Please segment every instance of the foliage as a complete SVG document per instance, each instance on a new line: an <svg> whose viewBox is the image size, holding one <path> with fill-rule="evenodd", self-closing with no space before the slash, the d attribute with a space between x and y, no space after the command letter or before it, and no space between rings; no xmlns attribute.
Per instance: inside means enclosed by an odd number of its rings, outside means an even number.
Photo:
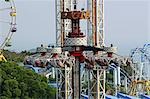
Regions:
<svg viewBox="0 0 150 99"><path fill-rule="evenodd" d="M56 79L51 77L49 77L49 82L51 83L56 82Z"/></svg>
<svg viewBox="0 0 150 99"><path fill-rule="evenodd" d="M4 50L3 53L7 60L10 61L19 62L23 62L23 61L25 57L25 56L29 54L27 51L23 51L20 53L13 52L6 50Z"/></svg>
<svg viewBox="0 0 150 99"><path fill-rule="evenodd" d="M129 75L130 76L131 76L133 71L131 67L132 66L121 66L122 69L126 71Z"/></svg>
<svg viewBox="0 0 150 99"><path fill-rule="evenodd" d="M5 63L0 63L0 90L0 99L55 99L55 89L54 89L47 84L47 79L43 76L37 74L30 70L28 70L22 67L16 65L15 63L11 62L7 62Z"/></svg>
<svg viewBox="0 0 150 99"><path fill-rule="evenodd" d="M115 93L115 89L113 85L107 82L105 84L105 90L107 95L114 95Z"/></svg>
<svg viewBox="0 0 150 99"><path fill-rule="evenodd" d="M107 73L106 72L106 77L108 81L113 81L113 71L112 70L110 71Z"/></svg>

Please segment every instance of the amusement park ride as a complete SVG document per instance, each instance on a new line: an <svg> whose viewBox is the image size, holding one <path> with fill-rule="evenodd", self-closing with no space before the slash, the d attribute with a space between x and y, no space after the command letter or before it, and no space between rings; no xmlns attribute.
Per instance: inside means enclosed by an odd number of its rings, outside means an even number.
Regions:
<svg viewBox="0 0 150 99"><path fill-rule="evenodd" d="M80 3L76 0L56 0L56 46L50 46L46 48L42 46L37 48L37 53L33 55L25 57L25 64L32 65L36 67L47 68L53 68L55 72L57 87L57 92L56 99L81 99L83 94L86 94L88 97L88 99L105 99L106 97L105 87L106 79L106 72L109 68L113 68L114 72L114 85L116 92L120 92L120 88L123 80L125 86L126 92L129 92L128 88L131 86L130 95L137 95L137 89L143 89L142 92L150 92L149 85L149 80L143 78L145 77L140 75L138 77L137 74L141 71L136 67L137 65L133 62L132 58L134 57L135 53L133 52L130 58L121 56L116 54L117 48L112 45L112 43L110 47L106 47L104 43L104 0L85 0L81 2L87 3L86 8L80 8ZM129 75L126 71L121 68L130 66L133 73ZM142 84L146 87L141 87L137 88L138 84ZM87 82L86 88L84 88L84 83ZM122 82L121 79L122 75L124 76ZM84 28L87 32L83 32ZM84 27L83 25L84 22Z"/></svg>
<svg viewBox="0 0 150 99"><path fill-rule="evenodd" d="M145 91L146 92L150 95L150 71L149 73L150 69L149 67L150 65L150 44L146 44L142 47L144 48L136 48L132 50L130 57L131 57L134 64L135 64L137 65L133 65L137 67L132 67L132 70L133 68L135 72L134 73L135 76L131 84L130 96L131 95L137 95L137 92L141 92L141 93Z"/></svg>
<svg viewBox="0 0 150 99"><path fill-rule="evenodd" d="M7 61L3 55L3 51L5 47L9 47L11 46L10 41L13 35L16 31L16 9L15 4L13 0L1 0L0 3L0 16L1 14L0 19L0 26L1 24L0 33L0 61Z"/></svg>
<svg viewBox="0 0 150 99"><path fill-rule="evenodd" d="M141 65L138 66L139 63L135 62L137 53L141 53L137 56L142 56L141 61L142 66L148 66L150 63L150 57L148 48L149 44L144 47L143 49L137 48L132 52L130 57L124 57L116 54L117 50L118 49L111 44L110 47L105 46L104 41L104 0L86 0L80 1L86 3L86 7L81 8L79 1L79 0L56 0L56 46L50 46L46 48L42 45L43 46L37 48L37 52L34 54L26 57L24 63L26 65L31 65L35 67L39 67L43 70L43 74L47 74L50 69L55 70L54 75L56 79L57 87L57 92L56 99L81 99L83 95L87 95L89 99L106 99L106 90L105 86L106 80L106 72L111 68L114 72L113 77L114 75L114 85L116 93L119 92L123 81L125 86L126 92L129 92L129 88L131 86L130 95L139 95L140 93L144 94L150 92L150 84L149 80L150 80L148 72L145 72L144 68L140 68ZM15 24L16 16L16 11L15 6L12 0L5 0L5 2L9 2L11 5L10 9L11 9L10 17L12 19L10 23L11 27L8 35L2 44L0 48L2 51L9 41L13 33L16 32ZM124 67L130 67L132 71L132 74L128 74L124 69ZM83 84L87 83L86 88ZM1 8L0 11L4 11ZM86 31L83 32L84 28Z"/></svg>

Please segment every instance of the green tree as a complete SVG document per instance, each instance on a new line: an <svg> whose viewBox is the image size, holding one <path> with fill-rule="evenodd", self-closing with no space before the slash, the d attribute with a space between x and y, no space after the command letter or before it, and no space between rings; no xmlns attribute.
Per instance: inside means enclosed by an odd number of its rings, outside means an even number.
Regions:
<svg viewBox="0 0 150 99"><path fill-rule="evenodd" d="M23 51L20 53L13 52L6 50L5 49L3 53L4 55L8 61L20 62L24 62L23 61L26 55L29 55L29 52L25 51Z"/></svg>
<svg viewBox="0 0 150 99"><path fill-rule="evenodd" d="M0 99L55 99L55 89L49 86L47 82L48 82L46 77L37 74L30 70L28 70L20 66L16 66L18 65L12 62L7 62L5 63L0 63L0 95Z"/></svg>

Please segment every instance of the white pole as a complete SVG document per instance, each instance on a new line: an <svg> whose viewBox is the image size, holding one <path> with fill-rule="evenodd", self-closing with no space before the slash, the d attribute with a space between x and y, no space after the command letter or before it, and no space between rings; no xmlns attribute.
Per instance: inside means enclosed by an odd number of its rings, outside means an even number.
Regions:
<svg viewBox="0 0 150 99"><path fill-rule="evenodd" d="M120 66L117 66L117 83L120 87L121 84L120 79Z"/></svg>
<svg viewBox="0 0 150 99"><path fill-rule="evenodd" d="M54 80L55 76L55 69L56 68L52 67L52 77Z"/></svg>
<svg viewBox="0 0 150 99"><path fill-rule="evenodd" d="M125 75L124 82L125 86L125 90L127 93L127 77Z"/></svg>
<svg viewBox="0 0 150 99"><path fill-rule="evenodd" d="M116 68L112 68L114 69L113 72L114 85L115 89L115 93L117 96L117 69Z"/></svg>

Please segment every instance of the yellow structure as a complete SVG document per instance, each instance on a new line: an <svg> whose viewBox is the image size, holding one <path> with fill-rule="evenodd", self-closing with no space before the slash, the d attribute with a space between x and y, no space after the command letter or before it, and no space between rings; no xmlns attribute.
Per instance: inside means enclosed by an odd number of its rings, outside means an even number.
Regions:
<svg viewBox="0 0 150 99"><path fill-rule="evenodd" d="M139 90L147 93L144 93L150 95L150 81L148 80L136 80L132 82L131 85L131 89L129 94L133 96L137 95L139 85L141 88L141 90Z"/></svg>
<svg viewBox="0 0 150 99"><path fill-rule="evenodd" d="M6 59L2 53L2 51L0 51L0 63L2 61L6 62L7 60Z"/></svg>
<svg viewBox="0 0 150 99"><path fill-rule="evenodd" d="M12 12L11 11L10 16L15 17L16 16L16 12Z"/></svg>

